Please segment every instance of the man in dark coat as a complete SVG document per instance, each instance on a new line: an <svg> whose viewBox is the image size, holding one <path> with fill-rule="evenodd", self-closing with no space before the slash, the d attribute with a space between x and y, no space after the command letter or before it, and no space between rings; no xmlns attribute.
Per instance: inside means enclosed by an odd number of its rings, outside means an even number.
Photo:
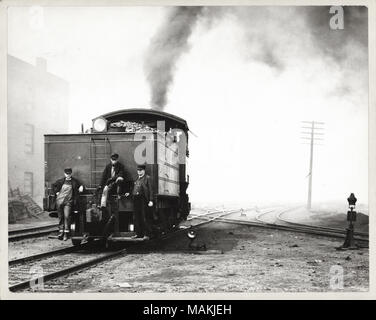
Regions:
<svg viewBox="0 0 376 320"><path fill-rule="evenodd" d="M77 204L79 193L84 192L84 186L76 178L72 177L72 169L67 167L64 171L65 177L58 180L52 185L52 189L56 195L56 203L58 212L59 224L59 232L58 239L66 241L69 237L70 225L70 216L72 211L72 207L75 207Z"/></svg>
<svg viewBox="0 0 376 320"><path fill-rule="evenodd" d="M137 167L138 179L134 183L132 194L134 203L134 217L136 237L135 235L134 238L142 238L148 240L151 234L150 218L148 215L148 207L153 207L153 193L152 184L149 176L145 174L145 165L140 165Z"/></svg>
<svg viewBox="0 0 376 320"><path fill-rule="evenodd" d="M103 188L101 200L101 208L105 208L107 204L107 199L110 192L116 187L117 194L120 195L122 186L124 182L125 176L125 172L124 165L118 161L119 155L115 153L111 155L110 162L105 168L102 175L101 183L98 187L98 189Z"/></svg>

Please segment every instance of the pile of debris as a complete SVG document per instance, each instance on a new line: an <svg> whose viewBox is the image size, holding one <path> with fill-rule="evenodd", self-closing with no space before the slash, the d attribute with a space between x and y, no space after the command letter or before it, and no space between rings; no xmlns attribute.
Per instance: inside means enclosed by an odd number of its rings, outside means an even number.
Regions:
<svg viewBox="0 0 376 320"><path fill-rule="evenodd" d="M122 121L122 120L117 122L111 123L110 127L113 128L123 128L125 129L121 131L123 131L132 133L137 132L157 132L157 129L149 127L149 126L143 123L139 123L130 121Z"/></svg>
<svg viewBox="0 0 376 320"><path fill-rule="evenodd" d="M8 213L9 223L15 223L19 220L32 217L39 218L39 214L43 212L42 208L27 194L21 194L19 188L13 190L9 190L8 199Z"/></svg>

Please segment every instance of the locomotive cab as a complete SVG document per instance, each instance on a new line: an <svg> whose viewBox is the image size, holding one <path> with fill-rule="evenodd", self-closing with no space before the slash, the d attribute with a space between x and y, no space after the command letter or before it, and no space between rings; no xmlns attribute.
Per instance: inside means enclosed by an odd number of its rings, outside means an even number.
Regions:
<svg viewBox="0 0 376 320"><path fill-rule="evenodd" d="M189 197L186 191L189 183L186 173L186 166L185 161L188 154L188 127L186 121L169 113L146 109L125 109L105 114L93 119L93 124L91 132L78 134L45 134L45 177L46 195L44 201L44 209L48 211L56 210L55 197L51 188L52 184L61 177L65 167L73 167L73 176L86 186L84 193L80 195L76 205L72 210L71 225L71 236L74 244L79 244L83 238L92 239L105 238L109 241L141 241L131 237L135 234L132 189L137 177L137 165L146 164L146 173L150 178L153 190L153 206L148 208L148 222L151 227L153 237L169 232L188 216L190 209ZM125 180L119 197L115 194L110 194L107 203L107 208L104 212L99 208L101 194L97 192L102 176L103 171L113 153L117 153L125 169Z"/></svg>

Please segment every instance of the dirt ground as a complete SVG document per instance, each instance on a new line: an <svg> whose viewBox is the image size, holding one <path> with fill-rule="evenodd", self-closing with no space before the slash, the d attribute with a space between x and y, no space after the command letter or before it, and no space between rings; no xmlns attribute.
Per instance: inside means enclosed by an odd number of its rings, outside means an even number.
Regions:
<svg viewBox="0 0 376 320"><path fill-rule="evenodd" d="M199 246L205 243L208 251L197 254L187 252L188 239L184 234L163 243L159 248L152 248L147 252L126 254L122 257L107 261L91 268L51 282L44 291L81 292L126 292L131 293L146 292L295 292L368 291L369 280L368 265L368 248L352 251L338 251L334 249L342 244L342 240L302 234L215 222L198 229L196 242Z"/></svg>
<svg viewBox="0 0 376 320"><path fill-rule="evenodd" d="M55 239L49 239L48 236L44 236L40 237L34 238L29 238L21 240L13 241L8 243L8 256L9 260L17 259L23 257L40 253L47 251L56 249L71 245L70 241L63 242L59 240ZM18 220L17 223L9 224L8 229L9 231L21 229L26 229L32 227L36 227L50 225L58 223L58 219L49 217L48 212L43 212L36 217L32 217Z"/></svg>

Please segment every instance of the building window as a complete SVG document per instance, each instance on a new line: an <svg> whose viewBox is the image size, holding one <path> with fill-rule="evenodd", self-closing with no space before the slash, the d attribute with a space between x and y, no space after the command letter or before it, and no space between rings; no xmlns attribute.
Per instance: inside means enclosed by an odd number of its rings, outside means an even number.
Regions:
<svg viewBox="0 0 376 320"><path fill-rule="evenodd" d="M24 193L29 195L32 196L33 196L33 173L31 172L25 172L24 175Z"/></svg>
<svg viewBox="0 0 376 320"><path fill-rule="evenodd" d="M29 153L33 153L34 149L34 126L30 124L25 124L25 152L31 154Z"/></svg>

